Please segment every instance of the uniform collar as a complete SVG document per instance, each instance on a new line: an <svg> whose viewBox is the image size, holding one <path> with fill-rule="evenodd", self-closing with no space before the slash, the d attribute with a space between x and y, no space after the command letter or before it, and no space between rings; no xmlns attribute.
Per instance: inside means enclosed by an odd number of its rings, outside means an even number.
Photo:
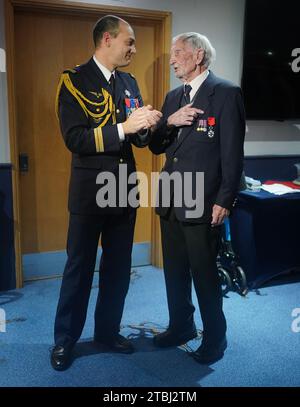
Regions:
<svg viewBox="0 0 300 407"><path fill-rule="evenodd" d="M95 56L96 55L93 55L93 59L97 66L100 70L104 76L107 81L108 82L109 82L112 74L115 76L115 70L112 72L98 61Z"/></svg>

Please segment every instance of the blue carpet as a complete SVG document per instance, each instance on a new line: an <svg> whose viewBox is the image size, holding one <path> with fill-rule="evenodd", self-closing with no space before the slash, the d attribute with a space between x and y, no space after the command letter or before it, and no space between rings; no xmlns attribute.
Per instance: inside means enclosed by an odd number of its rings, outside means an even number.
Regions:
<svg viewBox="0 0 300 407"><path fill-rule="evenodd" d="M292 283L285 281L279 285L267 286L257 291L252 291L244 298L233 292L228 293L224 301L224 308L228 324L228 348L223 359L209 366L204 366L197 363L187 354L185 347L162 350L154 348L151 339L153 333L164 329L168 322L168 316L163 274L160 270L150 267L134 268L124 311L122 334L131 337L138 351L132 355L123 355L104 352L95 347L91 340L93 335L93 314L97 293L98 274L95 275L86 324L80 341L75 348L73 365L65 372L55 372L49 364L49 350L53 342L53 324L61 279L44 280L27 283L23 289L0 293L0 307L5 311L7 321L6 332L0 332L0 386L86 386L90 387L135 386L181 386L185 387L196 386L300 386L300 333L293 333L291 327L293 319L291 315L293 309L300 307L300 281ZM192 349L198 347L201 339L195 339L187 345ZM197 306L196 317L197 328L201 329L199 312Z"/></svg>

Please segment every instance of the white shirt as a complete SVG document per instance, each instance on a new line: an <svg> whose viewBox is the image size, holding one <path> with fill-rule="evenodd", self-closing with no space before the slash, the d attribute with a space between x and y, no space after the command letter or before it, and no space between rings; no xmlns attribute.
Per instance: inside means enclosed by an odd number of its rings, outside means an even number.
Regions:
<svg viewBox="0 0 300 407"><path fill-rule="evenodd" d="M109 82L112 74L115 76L115 70L111 72L110 70L103 65L96 59L95 55L94 54L93 59L98 67L101 71L107 81L108 82Z"/></svg>
<svg viewBox="0 0 300 407"><path fill-rule="evenodd" d="M115 70L111 72L111 71L99 62L94 55L93 58L94 61L104 76L108 83L109 83L112 74L113 75L115 76ZM117 124L118 133L120 141L124 141L125 140L125 136L122 124L120 123Z"/></svg>
<svg viewBox="0 0 300 407"><path fill-rule="evenodd" d="M190 92L190 100L193 101L195 95L198 90L202 84L208 76L209 74L209 72L206 68L206 70L196 77L189 83L186 82L185 85L188 84L192 87L192 90Z"/></svg>

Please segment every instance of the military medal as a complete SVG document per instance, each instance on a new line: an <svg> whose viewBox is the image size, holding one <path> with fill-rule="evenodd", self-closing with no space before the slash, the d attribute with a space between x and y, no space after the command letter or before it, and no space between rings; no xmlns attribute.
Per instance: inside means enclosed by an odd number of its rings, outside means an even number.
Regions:
<svg viewBox="0 0 300 407"><path fill-rule="evenodd" d="M207 120L209 128L208 126L208 136L209 138L213 138L214 136L214 127L216 123L215 117L208 117L208 120Z"/></svg>
<svg viewBox="0 0 300 407"><path fill-rule="evenodd" d="M129 98L131 95L130 91L126 89L125 91L125 95Z"/></svg>
<svg viewBox="0 0 300 407"><path fill-rule="evenodd" d="M207 130L207 121L204 119L200 119L198 122L198 124L197 131L202 132L206 132Z"/></svg>
<svg viewBox="0 0 300 407"><path fill-rule="evenodd" d="M139 100L136 98L125 98L126 114L127 118L137 109L139 108Z"/></svg>

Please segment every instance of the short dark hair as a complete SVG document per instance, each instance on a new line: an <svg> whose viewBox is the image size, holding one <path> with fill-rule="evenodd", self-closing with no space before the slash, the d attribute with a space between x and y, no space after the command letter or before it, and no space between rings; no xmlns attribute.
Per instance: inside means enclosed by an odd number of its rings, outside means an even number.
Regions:
<svg viewBox="0 0 300 407"><path fill-rule="evenodd" d="M105 32L109 32L114 38L118 35L119 31L120 22L123 21L122 19L113 15L106 15L98 20L94 27L93 34L93 38L95 46L96 48L102 39Z"/></svg>

